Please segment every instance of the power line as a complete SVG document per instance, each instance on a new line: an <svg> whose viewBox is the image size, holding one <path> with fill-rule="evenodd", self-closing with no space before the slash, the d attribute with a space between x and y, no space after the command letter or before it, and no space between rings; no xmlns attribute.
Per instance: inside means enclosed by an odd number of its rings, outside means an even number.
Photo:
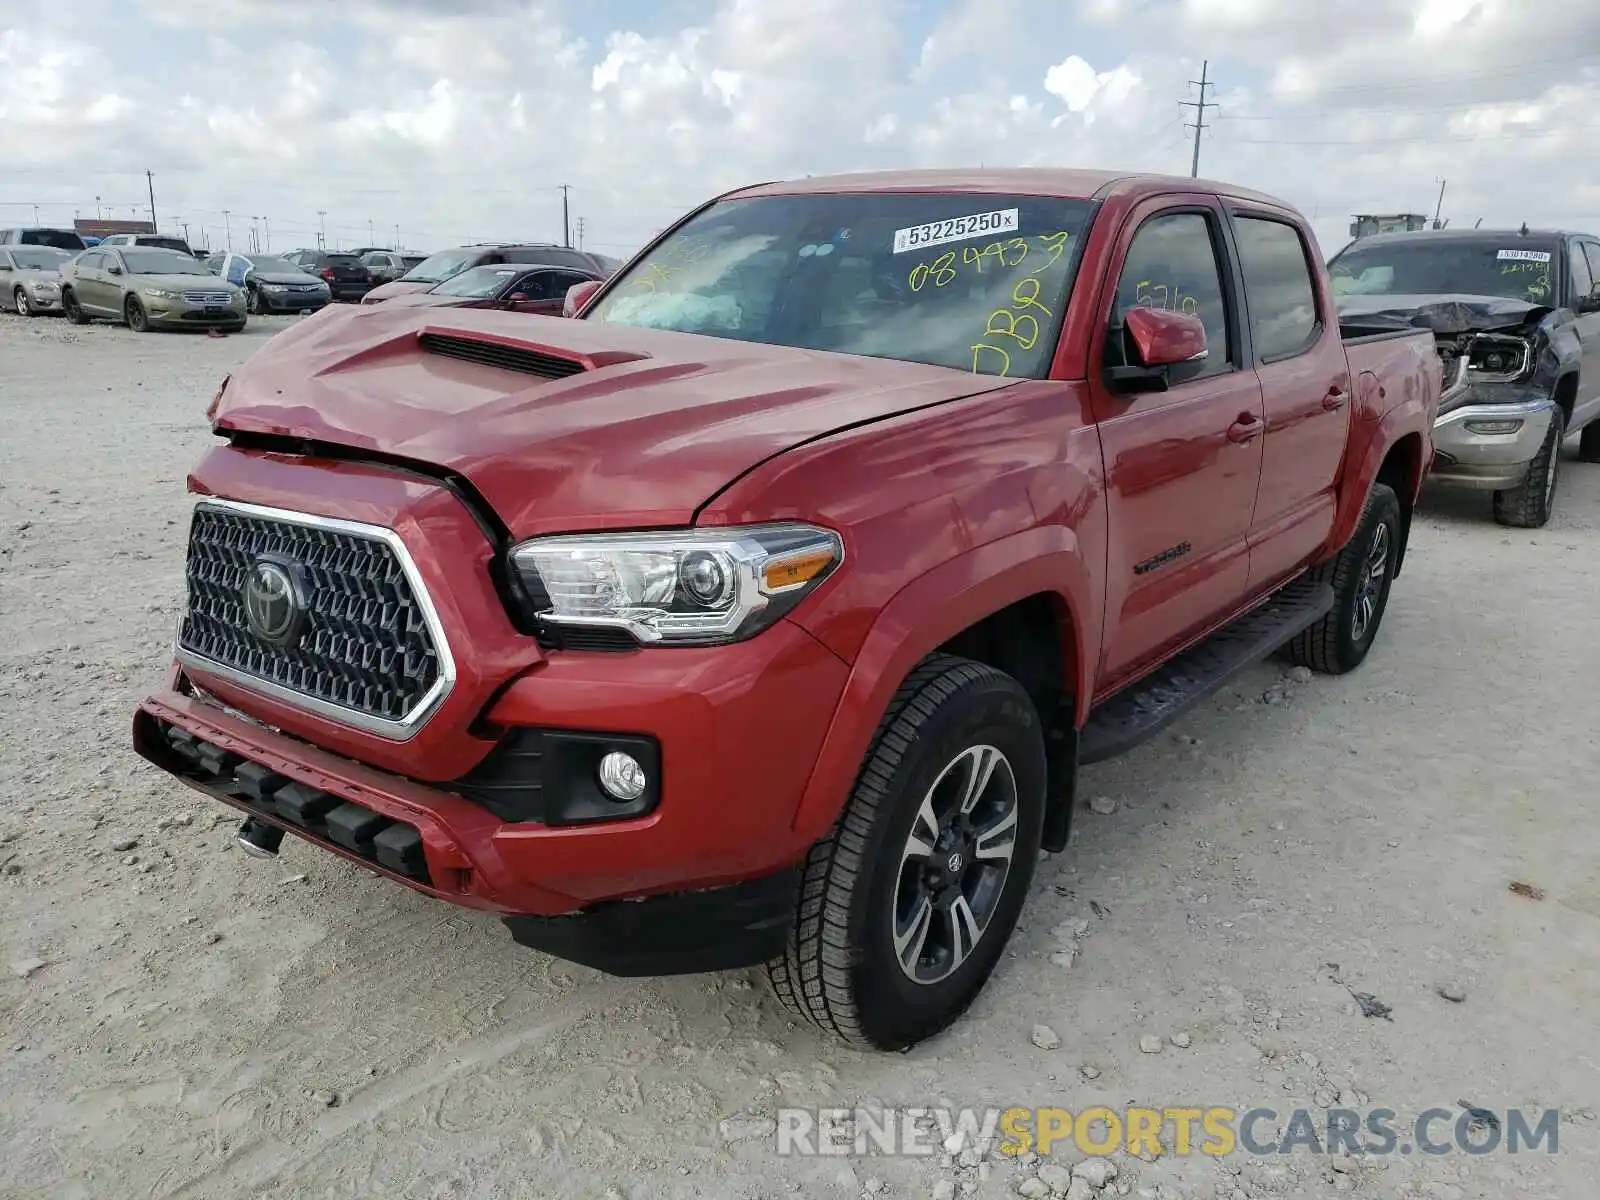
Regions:
<svg viewBox="0 0 1600 1200"><path fill-rule="evenodd" d="M1198 170L1201 140L1205 124L1205 109L1219 107L1214 103L1206 102L1207 87L1216 85L1208 81L1208 60L1204 60L1202 66L1202 75L1200 81L1189 81L1191 85L1197 85L1199 89L1199 98L1195 101L1180 101L1181 106L1195 108L1196 116L1193 124L1194 132L1194 139L1191 177L1198 177Z"/></svg>
<svg viewBox="0 0 1600 1200"><path fill-rule="evenodd" d="M1419 88L1440 87L1489 79L1520 77L1525 74L1549 80L1551 66L1564 63L1588 63L1600 69L1600 58L1593 51L1569 56L1549 58L1517 64L1505 64L1493 70L1460 72L1439 76L1409 80L1405 82L1381 84L1348 84L1319 88L1310 95L1318 96L1340 94L1415 90Z"/></svg>

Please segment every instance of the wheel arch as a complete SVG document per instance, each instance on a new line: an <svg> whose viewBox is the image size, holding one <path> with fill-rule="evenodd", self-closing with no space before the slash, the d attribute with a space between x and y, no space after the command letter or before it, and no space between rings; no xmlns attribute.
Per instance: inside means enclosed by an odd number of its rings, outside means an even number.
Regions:
<svg viewBox="0 0 1600 1200"><path fill-rule="evenodd" d="M1374 482L1389 485L1398 497L1401 511L1401 525L1395 563L1395 576L1399 577L1405 559L1414 508L1424 473L1422 436L1416 432L1401 437L1389 448L1374 478Z"/></svg>
<svg viewBox="0 0 1600 1200"><path fill-rule="evenodd" d="M1098 628L1086 564L1073 531L1055 525L1031 529L969 551L908 583L881 610L856 657L793 822L796 831L809 839L821 838L839 816L899 686L929 655L948 652L991 665L1017 678L1039 708L1051 761L1051 804L1076 770L1076 731L1086 714Z"/></svg>
<svg viewBox="0 0 1600 1200"><path fill-rule="evenodd" d="M1567 428L1570 433L1580 381L1579 371L1574 369L1564 373L1556 380L1552 394L1555 403L1564 413Z"/></svg>

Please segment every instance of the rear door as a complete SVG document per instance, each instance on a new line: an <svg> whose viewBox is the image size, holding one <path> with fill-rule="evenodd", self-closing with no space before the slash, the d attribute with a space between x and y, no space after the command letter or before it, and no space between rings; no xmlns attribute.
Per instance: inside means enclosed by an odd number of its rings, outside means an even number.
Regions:
<svg viewBox="0 0 1600 1200"><path fill-rule="evenodd" d="M8 251L0 249L0 307L9 307L13 305L15 298L14 294L18 278Z"/></svg>
<svg viewBox="0 0 1600 1200"><path fill-rule="evenodd" d="M1584 300L1595 301L1600 280L1600 244L1593 239L1581 237L1569 241L1569 271L1572 290L1570 304L1576 314L1574 322L1582 348L1582 361L1572 423L1574 430L1600 416L1600 311L1579 312Z"/></svg>
<svg viewBox="0 0 1600 1200"><path fill-rule="evenodd" d="M80 307L100 315L114 312L108 299L109 287L106 269L110 252L97 249L86 252L77 259L73 283L73 291Z"/></svg>
<svg viewBox="0 0 1600 1200"><path fill-rule="evenodd" d="M1249 573L1248 539L1261 469L1264 420L1260 387L1249 360L1235 267L1227 248L1220 209L1212 196L1187 195L1154 199L1136 207L1118 233L1110 264L1115 287L1102 295L1101 330L1090 350L1100 364L1116 353L1121 314L1136 305L1182 311L1199 316L1206 327L1208 356L1205 373L1162 392L1127 394L1109 388L1100 369L1091 368L1091 395L1101 436L1107 483L1109 521L1106 620L1098 676L1111 691L1236 612L1246 595Z"/></svg>
<svg viewBox="0 0 1600 1200"><path fill-rule="evenodd" d="M1285 213L1229 202L1229 218L1237 249L1256 371L1262 390L1266 425L1261 476L1251 531L1251 591L1269 589L1300 570L1330 535L1337 508L1336 487L1349 436L1354 386L1330 297L1322 294L1317 259L1298 225Z"/></svg>

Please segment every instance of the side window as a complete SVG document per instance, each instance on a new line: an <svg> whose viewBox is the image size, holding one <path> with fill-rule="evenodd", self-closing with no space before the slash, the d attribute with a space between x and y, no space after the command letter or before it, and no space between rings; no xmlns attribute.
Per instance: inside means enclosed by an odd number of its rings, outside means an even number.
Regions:
<svg viewBox="0 0 1600 1200"><path fill-rule="evenodd" d="M1572 287L1572 296L1574 300L1591 295L1594 290L1594 277L1586 258L1582 244L1573 240L1569 245L1569 258Z"/></svg>
<svg viewBox="0 0 1600 1200"><path fill-rule="evenodd" d="M104 268L106 255L99 251L92 251L83 255L78 261L80 267L87 270L98 270Z"/></svg>
<svg viewBox="0 0 1600 1200"><path fill-rule="evenodd" d="M1229 352L1228 319L1211 220L1204 214L1189 212L1154 216L1138 228L1126 256L1116 290L1116 317L1133 307L1149 307L1198 315L1206 328L1208 356L1204 377L1235 369Z"/></svg>
<svg viewBox="0 0 1600 1200"><path fill-rule="evenodd" d="M514 288L514 292L526 295L530 300L537 301L553 299L552 281L554 275L546 270L529 274L520 278Z"/></svg>
<svg viewBox="0 0 1600 1200"><path fill-rule="evenodd" d="M1591 276L1595 281L1600 282L1600 242L1584 242L1583 247L1587 259L1587 263Z"/></svg>
<svg viewBox="0 0 1600 1200"><path fill-rule="evenodd" d="M0 249L0 272L12 270L13 265L9 252Z"/></svg>
<svg viewBox="0 0 1600 1200"><path fill-rule="evenodd" d="M1234 222L1245 294L1255 352L1260 360L1270 361L1294 356L1311 348L1319 333L1315 288L1304 245L1297 228L1285 222L1263 218L1236 216Z"/></svg>

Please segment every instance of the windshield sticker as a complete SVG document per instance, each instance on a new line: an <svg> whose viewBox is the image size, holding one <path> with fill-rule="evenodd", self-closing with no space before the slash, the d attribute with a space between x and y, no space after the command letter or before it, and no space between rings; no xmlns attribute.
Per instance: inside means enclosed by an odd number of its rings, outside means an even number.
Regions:
<svg viewBox="0 0 1600 1200"><path fill-rule="evenodd" d="M1552 258L1551 252L1544 251L1501 249L1497 255L1497 260L1545 263L1549 263Z"/></svg>
<svg viewBox="0 0 1600 1200"><path fill-rule="evenodd" d="M1011 208L928 223L896 230L893 236L893 253L897 254L985 235L1016 232L1019 227L1019 209Z"/></svg>

